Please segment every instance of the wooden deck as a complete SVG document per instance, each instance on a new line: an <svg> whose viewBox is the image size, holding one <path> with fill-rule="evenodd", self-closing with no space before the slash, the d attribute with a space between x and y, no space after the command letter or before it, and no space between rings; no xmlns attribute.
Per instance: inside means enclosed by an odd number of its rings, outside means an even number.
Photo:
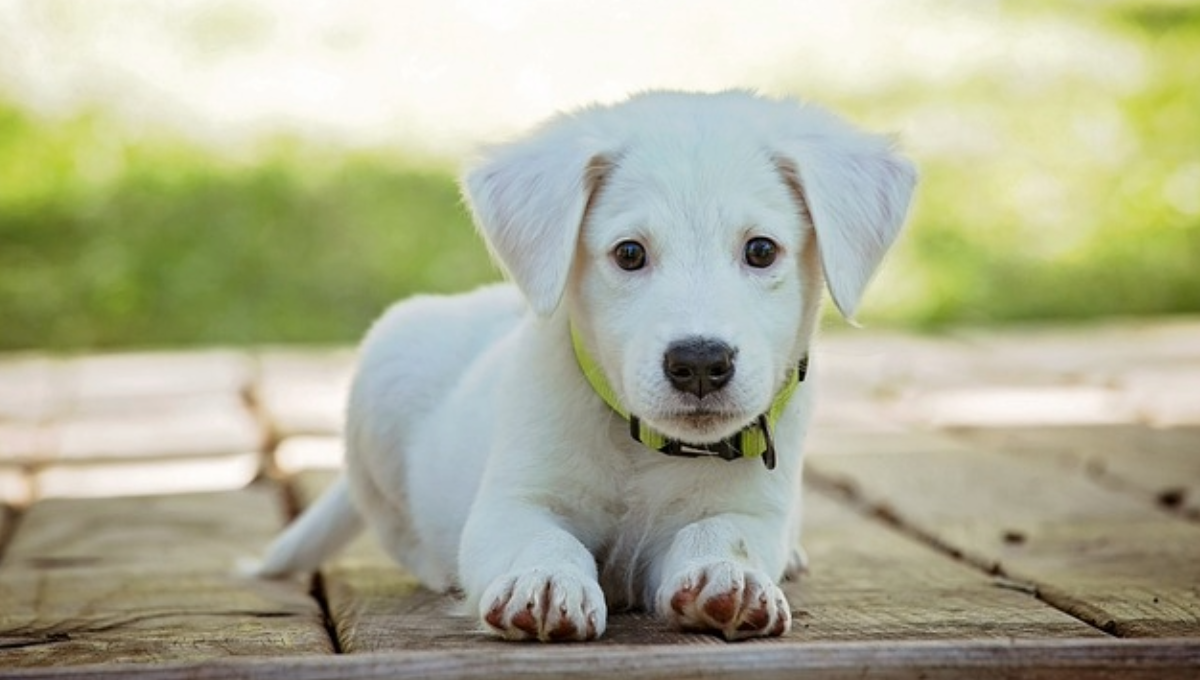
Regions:
<svg viewBox="0 0 1200 680"><path fill-rule="evenodd" d="M599 643L554 646L504 643L487 638L445 598L422 589L364 538L316 578L268 584L237 576L237 561L252 557L330 478L341 452L336 436L352 352L279 350L133 354L63 358L29 355L0 357L0 656L0 677L303 678L623 676L627 678L731 677L886 678L993 677L1200 677L1200 319L1077 328L953 333L932 338L867 331L827 334L813 362L822 388L816 430L809 441L806 545L812 572L788 587L796 625L785 639L728 644L712 637L671 632L644 615L616 615Z"/></svg>

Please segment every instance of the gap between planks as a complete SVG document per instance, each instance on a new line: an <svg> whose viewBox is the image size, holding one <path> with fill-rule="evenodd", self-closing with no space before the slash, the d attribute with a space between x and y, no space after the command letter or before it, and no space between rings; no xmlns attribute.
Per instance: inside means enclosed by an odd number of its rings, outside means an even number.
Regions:
<svg viewBox="0 0 1200 680"><path fill-rule="evenodd" d="M14 536L21 519L21 511L14 507L3 504L0 504L0 567L4 565L6 551Z"/></svg>
<svg viewBox="0 0 1200 680"><path fill-rule="evenodd" d="M330 608L328 594L323 573L318 570L311 575L309 595L317 602L322 615L323 625L335 655L340 655L344 652ZM269 480L277 489L284 516L286 517L285 528L297 519L305 508L294 485L294 478L277 477ZM274 448L266 454L268 460L274 460ZM276 448L281 440L273 440ZM271 471L276 470L275 466L271 465Z"/></svg>
<svg viewBox="0 0 1200 680"><path fill-rule="evenodd" d="M148 664L242 655L254 657L330 654L333 650L318 607L301 583L253 581L231 571L239 559L257 554L282 524L276 490L259 486L228 492L166 496L38 501L26 511L0 565L0 663L7 671L15 668L138 662Z"/></svg>
<svg viewBox="0 0 1200 680"><path fill-rule="evenodd" d="M890 436L890 442L874 453L813 456L806 470L811 481L856 499L862 510L891 521L921 540L986 572L1000 573L1018 583L1031 585L1046 602L1104 632L1121 637L1192 637L1200 635L1200 538L1200 527L1144 499L1121 493L1042 458L1011 455L986 448L957 446L939 450L906 450L903 440Z"/></svg>
<svg viewBox="0 0 1200 680"><path fill-rule="evenodd" d="M1200 427L1188 426L1158 428L1141 425L1106 424L1098 426L1010 427L1001 428L961 427L948 430L948 435L969 445L982 445L1012 457L1040 459L1053 464L1067 474L1081 474L1110 489L1133 496L1162 510L1200 523Z"/></svg>
<svg viewBox="0 0 1200 680"><path fill-rule="evenodd" d="M998 577L997 586L1028 594L1063 613L1102 633L1116 637L1113 632L1096 623L1094 617L1083 616L1062 605L1060 598L1048 596L1036 582L1020 579L1007 574L999 562L983 560L963 551L934 534L909 523L889 506L868 501L853 485L808 468L806 472L806 482L815 488L841 499L844 503L870 520L876 520L950 558L990 576Z"/></svg>

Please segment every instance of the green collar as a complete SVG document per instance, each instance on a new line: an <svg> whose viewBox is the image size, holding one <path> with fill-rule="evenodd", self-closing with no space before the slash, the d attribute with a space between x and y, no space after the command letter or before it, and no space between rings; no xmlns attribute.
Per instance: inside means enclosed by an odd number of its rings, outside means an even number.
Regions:
<svg viewBox="0 0 1200 680"><path fill-rule="evenodd" d="M621 406L614 391L605 378L601 367L587 352L575 328L572 324L570 330L575 356L583 374L593 389L609 407L630 423L630 434L633 439L650 448L668 455L690 457L715 456L727 460L735 460L744 457L762 457L766 468L775 469L776 454L771 434L791 397L806 377L808 366L807 354L801 359L784 387L776 396L767 412L761 415L750 425L726 439L711 444L691 444L671 439L646 425L636 416L631 414Z"/></svg>

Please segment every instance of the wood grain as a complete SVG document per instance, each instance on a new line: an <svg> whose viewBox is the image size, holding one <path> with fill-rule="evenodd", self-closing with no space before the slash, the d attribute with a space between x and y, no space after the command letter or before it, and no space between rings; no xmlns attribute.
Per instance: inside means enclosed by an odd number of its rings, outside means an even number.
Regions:
<svg viewBox="0 0 1200 680"><path fill-rule="evenodd" d="M954 433L966 441L980 443L1012 455L1039 457L1060 465L1073 474L1090 475L1116 489L1129 491L1142 495L1147 502L1200 519L1200 427L1152 428L1141 425L1125 426L1114 425L1093 427L1034 427L991 429L963 429Z"/></svg>
<svg viewBox="0 0 1200 680"><path fill-rule="evenodd" d="M838 680L869 678L876 680L1008 679L1016 677L1029 680L1193 680L1200 665L1200 647L1192 640L1101 640L1041 641L974 640L949 642L831 643L796 644L785 641L752 642L701 647L672 645L623 646L573 645L495 645L455 651L425 650L333 657L306 657L282 661L270 659L237 659L142 666L116 665L9 672L10 678L135 678L139 680L224 680L234 678L269 680L299 680L441 678L521 679L558 678L646 680L718 678Z"/></svg>
<svg viewBox="0 0 1200 680"><path fill-rule="evenodd" d="M948 639L1101 637L1101 633L998 578L986 574L845 507L817 489L810 489L805 497L806 522L803 543L810 558L810 572L786 588L796 616L793 634L805 640L928 640Z"/></svg>
<svg viewBox="0 0 1200 680"><path fill-rule="evenodd" d="M847 492L947 551L962 554L977 565L1030 585L1043 599L1109 633L1122 636L1200 636L1200 526L1172 518L1135 496L1114 491L1043 459L1010 456L976 447L953 451L901 455L813 456L810 460L810 477Z"/></svg>
<svg viewBox="0 0 1200 680"><path fill-rule="evenodd" d="M51 500L34 504L21 519L0 564L0 667L192 660L244 655L281 656L328 653L333 649L318 604L307 595L307 585L294 582L261 582L238 576L234 570L237 559L255 555L282 523L279 498L274 489L259 487L227 493L93 500Z"/></svg>

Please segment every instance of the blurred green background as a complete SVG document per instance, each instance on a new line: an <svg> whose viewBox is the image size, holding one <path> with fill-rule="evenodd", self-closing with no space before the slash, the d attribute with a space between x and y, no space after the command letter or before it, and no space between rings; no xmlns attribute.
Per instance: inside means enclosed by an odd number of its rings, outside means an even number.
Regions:
<svg viewBox="0 0 1200 680"><path fill-rule="evenodd" d="M9 93L0 100L0 349L71 349L286 342L351 343L390 301L416 291L455 291L497 278L459 200L453 176L458 159L388 146L338 146L290 133L268 135L234 153L165 129L138 130L97 104L50 116ZM1090 39L1129 57L1133 74L1064 68L1041 71L1027 60L1010 69L990 67L956 78L897 79L863 88L844 88L784 72L774 78L774 90L806 95L873 129L896 130L922 169L922 182L906 236L869 292L862 320L871 325L934 329L948 325L1200 312L1200 4L1180 2L1009 2L992 7L1018 28L1069 27L1043 39L1069 52Z"/></svg>

